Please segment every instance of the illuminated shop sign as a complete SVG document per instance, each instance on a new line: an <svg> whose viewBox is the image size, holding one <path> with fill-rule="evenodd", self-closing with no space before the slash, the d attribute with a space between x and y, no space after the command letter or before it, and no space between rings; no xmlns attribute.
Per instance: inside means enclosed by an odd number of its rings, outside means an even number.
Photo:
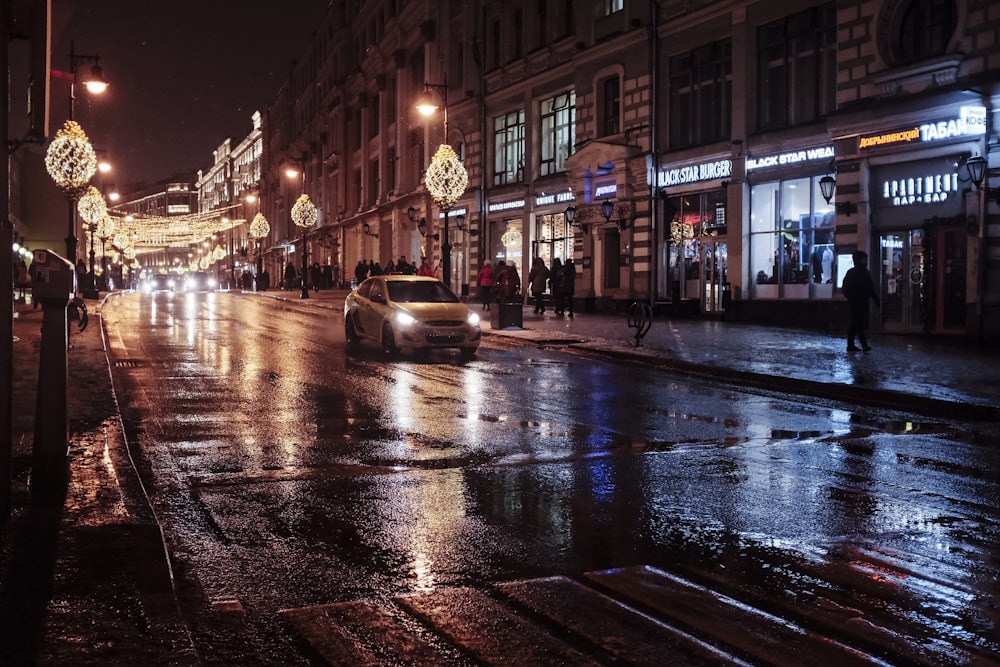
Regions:
<svg viewBox="0 0 1000 667"><path fill-rule="evenodd" d="M541 207L553 205L553 204L569 202L574 200L574 196L571 192L567 191L558 193L537 195L535 198L535 207Z"/></svg>
<svg viewBox="0 0 1000 667"><path fill-rule="evenodd" d="M983 135L986 131L986 108L981 106L962 106L958 117L918 125L914 127L859 138L859 150L897 144L924 143L952 139L957 137Z"/></svg>
<svg viewBox="0 0 1000 667"><path fill-rule="evenodd" d="M467 214L467 208L459 208L455 209L449 210L447 214L449 218ZM438 217L443 218L445 214L439 213Z"/></svg>
<svg viewBox="0 0 1000 667"><path fill-rule="evenodd" d="M789 166L816 160L829 160L835 157L833 146L820 147L777 154L746 158L746 171L749 172L756 169Z"/></svg>
<svg viewBox="0 0 1000 667"><path fill-rule="evenodd" d="M609 184L605 185L601 185L597 187L594 193L594 199L598 199L606 197L613 197L617 195L617 184Z"/></svg>
<svg viewBox="0 0 1000 667"><path fill-rule="evenodd" d="M509 210L513 209L522 208L525 206L525 202L525 199L515 200L488 204L488 211L490 213Z"/></svg>
<svg viewBox="0 0 1000 667"><path fill-rule="evenodd" d="M915 177L884 180L881 184L882 197L886 204L893 206L906 206L918 204L932 204L944 202L959 192L958 173L938 173Z"/></svg>
<svg viewBox="0 0 1000 667"><path fill-rule="evenodd" d="M703 181L722 179L732 177L732 160L726 159L717 161L690 165L674 169L662 170L658 173L657 183L659 187L672 186Z"/></svg>

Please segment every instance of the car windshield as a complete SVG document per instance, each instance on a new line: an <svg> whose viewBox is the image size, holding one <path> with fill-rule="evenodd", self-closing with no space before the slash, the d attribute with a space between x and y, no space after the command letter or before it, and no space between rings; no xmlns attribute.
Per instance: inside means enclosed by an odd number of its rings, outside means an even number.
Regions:
<svg viewBox="0 0 1000 667"><path fill-rule="evenodd" d="M387 281L390 300L394 302L419 303L455 303L461 300L442 283L435 281Z"/></svg>

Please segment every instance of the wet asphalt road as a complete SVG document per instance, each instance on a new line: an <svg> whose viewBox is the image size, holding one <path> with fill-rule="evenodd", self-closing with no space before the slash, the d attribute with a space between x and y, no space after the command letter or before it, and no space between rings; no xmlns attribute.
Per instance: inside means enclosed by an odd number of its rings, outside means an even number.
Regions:
<svg viewBox="0 0 1000 667"><path fill-rule="evenodd" d="M182 603L196 646L207 663L308 664L311 654L277 614L281 610L407 594L644 564L678 574L719 591L743 591L767 610L808 605L817 588L849 587L854 595L876 599L930 657L960 664L967 657L995 656L1000 644L995 625L1000 478L993 433L818 401L747 392L625 364L586 359L556 350L509 346L490 337L470 363L447 351L422 359L386 359L374 345L347 351L341 315L265 299L221 294L123 294L103 308L114 374L128 434L169 545Z"/></svg>

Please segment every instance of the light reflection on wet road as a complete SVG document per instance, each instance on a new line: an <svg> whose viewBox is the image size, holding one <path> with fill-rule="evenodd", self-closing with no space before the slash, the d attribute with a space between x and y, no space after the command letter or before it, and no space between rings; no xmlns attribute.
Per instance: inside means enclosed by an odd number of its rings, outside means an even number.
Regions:
<svg viewBox="0 0 1000 667"><path fill-rule="evenodd" d="M810 401L783 400L671 376L634 365L586 360L554 350L483 345L476 360L463 364L453 353L434 354L427 360L386 360L375 346L346 352L342 315L248 296L221 294L123 296L104 308L115 362L119 398L176 561L208 600L238 598L249 612L248 644L261 655L288 660L296 651L273 627L278 609L505 580L646 563L780 606L808 603L816 588L858 588L857 595L885 596L885 607L930 636L996 651L1000 644L989 623L988 600L996 598L1000 466L991 448L955 428ZM195 640L225 656L227 651L206 628Z"/></svg>

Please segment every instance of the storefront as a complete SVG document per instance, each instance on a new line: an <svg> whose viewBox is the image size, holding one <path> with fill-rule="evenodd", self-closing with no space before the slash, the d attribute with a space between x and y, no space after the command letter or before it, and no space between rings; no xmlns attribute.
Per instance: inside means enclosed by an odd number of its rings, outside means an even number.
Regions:
<svg viewBox="0 0 1000 667"><path fill-rule="evenodd" d="M727 157L668 167L659 172L657 182L659 192L667 192L664 207L664 223L658 231L657 245L660 249L657 294L678 302L684 300L696 302L700 311L706 313L720 312L725 308L729 287L729 260L727 184L732 174L732 162Z"/></svg>
<svg viewBox="0 0 1000 667"><path fill-rule="evenodd" d="M498 262L503 261L508 264L514 263L519 273L524 274L524 252L525 208L526 202L524 198L518 198L490 203L487 210L489 216L486 255L484 259L489 260L495 267Z"/></svg>
<svg viewBox="0 0 1000 667"><path fill-rule="evenodd" d="M823 197L819 181L830 172L834 157L833 146L812 146L785 152L746 157L746 170L750 200L750 219L747 227L749 256L743 264L749 269L744 284L749 285L749 298L755 300L799 300L832 299L836 276L835 207Z"/></svg>
<svg viewBox="0 0 1000 667"><path fill-rule="evenodd" d="M969 330L968 314L974 306L978 229L970 223L968 196L975 202L976 194L963 165L970 155L980 154L979 140L985 133L986 108L974 105L960 105L935 110L933 120L862 135L858 142L858 151L867 160L869 180L871 268L881 300L877 325L881 330L900 333L966 334Z"/></svg>
<svg viewBox="0 0 1000 667"><path fill-rule="evenodd" d="M575 206L575 199L572 193L567 190L553 194L537 194L534 199L534 232L531 239L531 248L532 260L537 256L543 260L546 266L551 268L554 259L559 259L561 263L573 256L574 230L565 213L568 206Z"/></svg>

